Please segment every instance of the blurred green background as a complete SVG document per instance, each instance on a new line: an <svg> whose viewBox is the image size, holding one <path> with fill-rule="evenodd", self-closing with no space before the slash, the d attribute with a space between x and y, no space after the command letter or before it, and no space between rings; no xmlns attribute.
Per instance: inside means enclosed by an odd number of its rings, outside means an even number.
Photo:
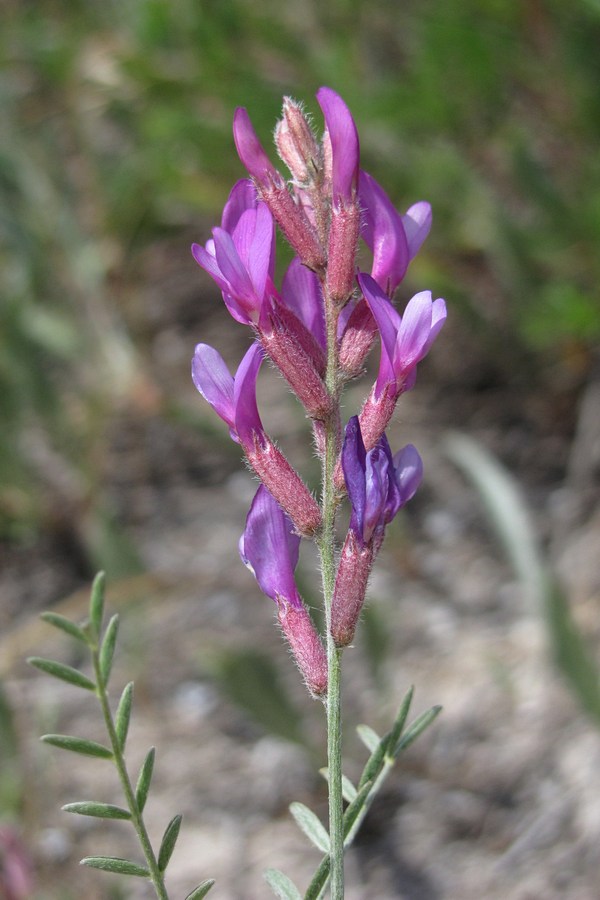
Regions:
<svg viewBox="0 0 600 900"><path fill-rule="evenodd" d="M508 2L504 0L346 0L281 2L274 0L163 0L16 2L3 3L0 156L2 296L0 314L0 537L11 542L32 541L42 528L66 528L65 521L80 520L83 565L112 564L119 571L135 568L133 548L127 551L102 500L99 467L107 421L118 407L158 405L165 414L178 415L179 397L148 376L145 339L149 329L145 295L173 246L181 249L181 277L200 293L200 274L186 256L190 238L204 240L234 180L242 174L230 136L234 106L245 105L266 144L285 92L304 99L314 112L314 91L325 83L342 93L360 126L363 165L384 183L399 207L426 198L434 205L434 231L412 272L412 280L447 297L453 313L477 339L485 370L468 378L545 380L560 363L574 395L587 379L600 331L598 287L600 280L600 4L596 0ZM163 316L177 315L165 295Z"/></svg>

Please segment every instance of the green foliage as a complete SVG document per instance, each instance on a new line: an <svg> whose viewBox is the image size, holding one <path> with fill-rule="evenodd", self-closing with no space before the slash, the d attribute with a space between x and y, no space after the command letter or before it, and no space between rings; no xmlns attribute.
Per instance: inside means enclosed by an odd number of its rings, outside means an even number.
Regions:
<svg viewBox="0 0 600 900"><path fill-rule="evenodd" d="M98 698L111 747L95 741L69 735L45 734L40 740L50 745L87 756L113 760L128 808L93 800L71 802L62 807L64 811L94 818L130 821L134 827L146 862L146 867L125 859L101 856L87 857L80 864L114 873L151 879L158 900L169 900L163 879L179 834L182 819L181 815L174 816L166 827L157 856L152 848L143 818L143 812L150 789L155 756L154 747L149 750L144 761L134 790L127 768L124 753L131 715L134 685L129 682L123 690L114 717L111 711L108 696L108 687L118 634L118 616L112 616L105 629L103 625L105 604L105 573L99 573L94 580L90 594L89 617L81 627L60 615L45 612L42 617L45 621L78 642L85 642L90 653L95 681L66 664L36 657L29 659L29 663L43 672L66 682L75 687L95 692ZM197 886L188 897L197 899L206 895L215 882L208 880Z"/></svg>

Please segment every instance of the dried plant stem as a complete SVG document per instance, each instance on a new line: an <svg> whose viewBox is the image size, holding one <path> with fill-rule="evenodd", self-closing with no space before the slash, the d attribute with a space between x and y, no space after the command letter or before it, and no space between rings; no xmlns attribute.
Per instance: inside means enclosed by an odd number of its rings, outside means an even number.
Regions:
<svg viewBox="0 0 600 900"><path fill-rule="evenodd" d="M108 698L108 694L101 667L99 650L97 646L92 648L92 657L99 701L101 706L105 724L110 741L116 767L129 810L131 814L131 821L137 834L147 865L154 888L158 900L169 900L164 881L164 875L160 870L150 840L131 782L120 743L116 731L115 725Z"/></svg>

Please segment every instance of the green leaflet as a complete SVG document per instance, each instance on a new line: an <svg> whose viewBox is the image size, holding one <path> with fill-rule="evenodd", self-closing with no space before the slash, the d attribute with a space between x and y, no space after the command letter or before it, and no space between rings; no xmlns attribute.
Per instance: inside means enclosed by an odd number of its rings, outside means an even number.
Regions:
<svg viewBox="0 0 600 900"><path fill-rule="evenodd" d="M27 661L31 665L44 672L52 676L78 687L94 692L96 691L96 686L94 682L78 670L70 666L55 661L37 657L30 657Z"/></svg>
<svg viewBox="0 0 600 900"><path fill-rule="evenodd" d="M81 801L67 804L62 807L63 811L92 817L112 819L127 820L131 819L131 813L126 809L110 804L92 801Z"/></svg>
<svg viewBox="0 0 600 900"><path fill-rule="evenodd" d="M123 691L120 699L115 718L115 729L120 750L124 752L129 727L133 697L134 683L130 682L126 686Z"/></svg>
<svg viewBox="0 0 600 900"><path fill-rule="evenodd" d="M107 747L97 742L67 735L48 734L43 736L39 739L48 744L85 755L105 759L113 759L113 752Z"/></svg>
<svg viewBox="0 0 600 900"><path fill-rule="evenodd" d="M98 641L101 632L104 610L104 601L106 578L104 572L99 572L95 578L92 587L90 599L90 610L89 617L96 641Z"/></svg>
<svg viewBox="0 0 600 900"><path fill-rule="evenodd" d="M330 842L329 835L325 828L314 812L300 802L295 802L290 805L290 811L299 827L314 845L320 850L325 853L329 853L330 849Z"/></svg>
<svg viewBox="0 0 600 900"><path fill-rule="evenodd" d="M126 875L149 878L150 874L149 870L145 867L126 859L110 857L86 857L80 861L80 864L90 867L122 875Z"/></svg>
<svg viewBox="0 0 600 900"><path fill-rule="evenodd" d="M155 748L151 747L146 756L142 765L135 790L136 801L141 814L145 806L151 782L155 757Z"/></svg>
<svg viewBox="0 0 600 900"><path fill-rule="evenodd" d="M215 879L207 879L199 885L190 893L186 896L185 900L201 900L207 895L209 891L215 883Z"/></svg>
<svg viewBox="0 0 600 900"><path fill-rule="evenodd" d="M178 837L182 820L182 815L176 815L171 820L167 826L164 833L161 844L158 857L158 866L160 871L164 872L169 862Z"/></svg>
<svg viewBox="0 0 600 900"><path fill-rule="evenodd" d="M42 620L73 637L79 641L87 645L88 641L83 629L73 622L65 617L59 614L48 611L41 614Z"/></svg>
<svg viewBox="0 0 600 900"><path fill-rule="evenodd" d="M302 900L302 896L292 881L282 872L274 868L270 868L265 871L264 875L265 879L277 897L281 900Z"/></svg>
<svg viewBox="0 0 600 900"><path fill-rule="evenodd" d="M118 632L119 624L119 616L115 613L110 620L108 625L101 645L99 659L100 670L102 679L104 686L108 683L110 676Z"/></svg>

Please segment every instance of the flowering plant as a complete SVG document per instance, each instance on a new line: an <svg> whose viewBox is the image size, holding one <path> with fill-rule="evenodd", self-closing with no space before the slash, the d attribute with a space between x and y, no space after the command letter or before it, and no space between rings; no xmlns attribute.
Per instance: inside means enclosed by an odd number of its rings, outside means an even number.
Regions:
<svg viewBox="0 0 600 900"><path fill-rule="evenodd" d="M343 852L349 836L348 809L344 815L341 763L340 669L342 650L352 642L365 597L369 575L389 522L417 491L422 477L422 462L416 448L410 444L393 455L385 433L400 395L414 387L418 363L425 357L447 317L445 303L425 290L412 298L401 317L391 300L431 226L430 204L419 201L401 215L375 179L360 169L359 138L353 117L339 94L324 86L316 94L326 125L320 142L300 104L285 97L282 116L275 129L276 150L292 177L286 182L261 145L245 108L234 115L234 136L238 153L250 177L236 183L224 208L222 222L205 246L193 245L193 257L214 279L233 318L251 328L253 341L233 378L216 349L198 344L191 369L195 386L227 424L261 483L249 511L239 550L243 561L254 574L262 591L276 603L278 620L309 692L326 703L328 730L329 834L305 807L295 813L306 833L325 851L333 898L343 898ZM321 461L320 503L264 430L256 404L256 379L264 355L280 370L311 421L315 446ZM326 634L320 636L293 580L301 538L315 540L320 554ZM345 384L362 373L365 361L378 333L382 344L378 376L360 412L342 430L341 397ZM278 226L296 254L277 289L274 280L274 226ZM345 494L351 506L349 527L339 554L336 542L336 514ZM299 896L282 874L271 871L269 878L279 896ZM371 272L358 271L358 250L361 240L371 252ZM384 756L390 753L377 741L371 752ZM359 787L372 789L378 772ZM349 802L362 808L355 791Z"/></svg>
<svg viewBox="0 0 600 900"><path fill-rule="evenodd" d="M410 444L393 454L385 433L401 395L414 387L418 364L426 355L446 319L445 302L424 291L412 297L401 316L392 298L431 227L430 204L420 201L400 215L380 185L360 168L358 132L343 98L324 86L316 94L326 125L320 142L300 104L286 97L275 133L276 150L292 176L287 182L267 156L244 108L234 113L234 143L250 177L235 183L210 241L192 248L194 259L216 281L231 317L251 330L252 341L233 376L217 350L201 342L196 346L191 369L194 385L225 423L260 482L239 543L239 554L266 596L274 600L279 623L310 695L323 701L327 718L327 777L329 788L329 828L303 803L290 808L301 829L324 855L303 897L307 900L323 897L329 883L332 900L344 897L344 854L399 754L423 732L440 710L434 706L405 728L413 693L410 688L389 731L382 738L365 725L358 731L370 754L357 786L343 776L341 749L341 664L343 652L353 641L373 565L384 540L386 528L419 487L424 469L418 451ZM103 627L104 577L99 575L92 590L89 619L81 626L53 613L44 614L47 621L87 647L92 657L93 679L72 667L37 657L30 661L44 672L98 695L111 746L66 735L44 735L46 743L116 763L127 808L94 801L71 802L64 809L81 815L130 820L137 833L146 863L101 856L85 858L84 864L108 871L151 879L158 898L168 898L164 877L182 822L178 815L167 824L158 853L151 845L142 814L151 784L154 750L149 750L134 788L124 759L134 686L126 685L114 716L109 705L108 686L118 629L117 615ZM257 407L257 377L265 356L281 372L311 421L314 446L322 464L318 499L265 430ZM315 541L320 557L325 628L320 635L293 578L302 539ZM366 359L378 335L381 343L378 375L360 410L342 428L341 399L345 384L363 373ZM295 253L278 289L275 283L275 232L277 225ZM265 876L277 897L302 900L298 889L283 872L271 868ZM347 534L338 547L336 519L345 497L351 506ZM370 272L359 270L358 251L361 240L371 254ZM210 878L197 886L185 900L201 900L215 883Z"/></svg>

